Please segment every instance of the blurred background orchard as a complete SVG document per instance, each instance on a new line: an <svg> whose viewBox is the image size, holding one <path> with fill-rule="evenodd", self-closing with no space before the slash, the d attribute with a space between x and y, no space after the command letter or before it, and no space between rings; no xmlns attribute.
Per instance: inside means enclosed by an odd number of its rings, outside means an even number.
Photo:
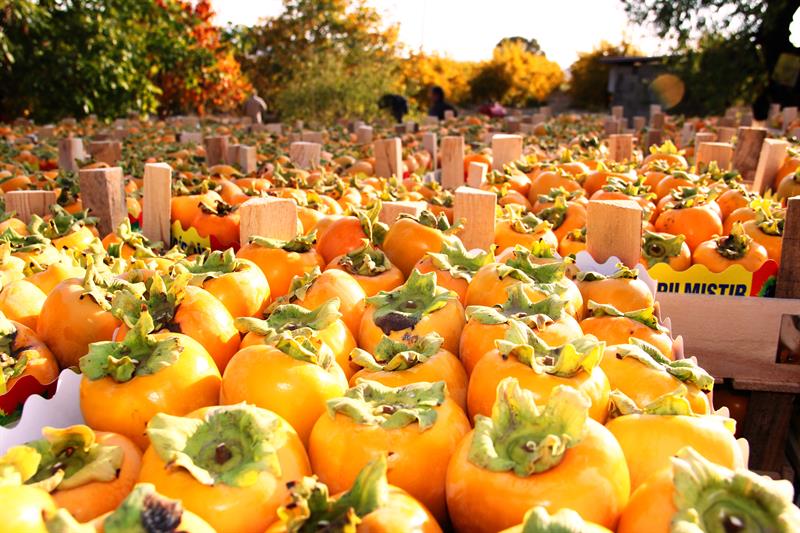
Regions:
<svg viewBox="0 0 800 533"><path fill-rule="evenodd" d="M644 90L662 101L670 112L700 115L719 114L732 105L753 105L756 115L771 102L797 105L800 64L800 18L797 0L619 0L630 25L644 28L661 43L662 54L648 56L621 34L618 41L599 41L566 68L547 56L534 35L504 37L479 61L459 61L448 55L416 49L400 41L398 24L389 22L366 0L284 0L279 15L256 18L248 25L223 24L213 11L226 1L144 0L0 0L0 120L28 117L40 122L92 114L109 119L131 113L166 115L181 114L237 113L255 88L278 120L303 119L327 124L338 118L374 119L382 113L377 102L387 92L406 96L412 117L426 112L429 87L439 85L456 106L475 109L492 101L511 107L533 107L550 101L575 110L595 111L607 109L615 92L614 65L628 65L635 71L646 65L659 75L660 82L643 77ZM572 19L582 13L565 12L559 21L568 39Z"/></svg>

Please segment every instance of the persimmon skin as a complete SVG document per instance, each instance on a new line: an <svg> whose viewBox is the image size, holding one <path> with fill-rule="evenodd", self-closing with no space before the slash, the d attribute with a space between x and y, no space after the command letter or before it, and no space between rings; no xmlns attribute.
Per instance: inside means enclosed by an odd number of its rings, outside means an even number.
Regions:
<svg viewBox="0 0 800 533"><path fill-rule="evenodd" d="M268 472L262 472L254 484L246 487L233 487L221 483L211 486L202 485L187 471L181 468L168 468L153 448L149 447L144 454L139 482L153 483L159 493L167 497L182 500L184 507L204 520L219 533L260 533L277 520L276 510L287 501L288 495L286 483L312 474L305 450L299 438L287 422L284 429L289 434L285 443L276 450L282 475L277 477ZM199 409L186 415L191 418L203 418L208 409Z"/></svg>
<svg viewBox="0 0 800 533"><path fill-rule="evenodd" d="M66 509L80 522L86 522L115 509L130 492L138 479L141 466L141 460L142 452L131 440L124 436L118 434L99 431L95 433L97 443L106 446L117 446L123 449L123 459L116 478L108 482L91 482L81 486L65 490L58 489L51 494L57 505Z"/></svg>
<svg viewBox="0 0 800 533"><path fill-rule="evenodd" d="M724 220L722 234L726 235L730 234L733 227L736 222L745 223L756 219L757 215L755 211L747 205L736 209L729 214Z"/></svg>
<svg viewBox="0 0 800 533"><path fill-rule="evenodd" d="M743 226L746 233L757 243L763 246L767 253L768 258L774 261L779 265L781 261L782 247L783 237L779 235L770 235L762 232L755 220L744 222Z"/></svg>
<svg viewBox="0 0 800 533"><path fill-rule="evenodd" d="M716 210L709 203L701 206L678 209L668 209L659 214L655 222L656 231L685 236L687 244L692 251L703 242L711 238L715 235L721 235L723 231L722 222Z"/></svg>
<svg viewBox="0 0 800 533"><path fill-rule="evenodd" d="M227 405L246 402L271 411L279 415L294 428L304 445L308 442L308 438L315 421L325 412L327 400L341 396L347 388L347 379L338 364L334 364L327 370L315 364L297 360L272 346L261 344L240 350L232 359L222 378L219 401L221 405Z"/></svg>
<svg viewBox="0 0 800 533"><path fill-rule="evenodd" d="M325 233L319 237L316 247L326 264L336 257L347 253L362 246L363 240L367 237L363 230L361 223L356 216L345 216L337 219L330 224L326 229Z"/></svg>
<svg viewBox="0 0 800 533"><path fill-rule="evenodd" d="M416 263L428 252L440 252L444 240L449 238L440 231L423 225L411 219L400 218L390 228L385 237L383 245L383 250L391 262L400 269L404 276L408 277Z"/></svg>
<svg viewBox="0 0 800 533"><path fill-rule="evenodd" d="M317 267L321 268L325 265L322 257L313 248L306 252L301 253L295 252L287 252L281 249L274 249L247 243L238 250L237 257L251 260L261 269L268 281L272 299L287 295L292 279L296 276L301 276Z"/></svg>
<svg viewBox="0 0 800 533"><path fill-rule="evenodd" d="M27 366L21 375L10 379L6 383L6 390L10 390L21 378L28 375L33 376L40 384L50 384L58 378L59 368L57 360L44 342L40 340L33 330L20 323L12 321L16 329L13 347L18 351L17 358L27 357Z"/></svg>
<svg viewBox="0 0 800 533"><path fill-rule="evenodd" d="M694 250L693 257L693 263L705 265L712 273L719 273L736 264L740 265L750 272L754 272L759 269L768 258L766 249L755 241L751 243L749 249L742 258L734 259L729 259L720 255L717 250L716 239L711 239L702 243Z"/></svg>
<svg viewBox="0 0 800 533"><path fill-rule="evenodd" d="M0 499L4 506L3 529L10 533L48 533L48 529L45 524L45 517L51 516L57 512L57 505L51 496L44 490L26 485L9 485L0 487Z"/></svg>
<svg viewBox="0 0 800 533"><path fill-rule="evenodd" d="M544 229L540 231L535 231L531 233L524 233L515 231L512 226L510 220L501 220L496 223L494 242L497 246L497 253L501 252L509 248L513 248L517 245L521 245L529 249L535 244L540 241L544 241L553 249L557 249L559 240L556 234L550 229Z"/></svg>
<svg viewBox="0 0 800 533"><path fill-rule="evenodd" d="M543 405L547 403L553 388L559 385L566 385L584 392L590 400L589 416L601 423L605 422L608 410L610 388L608 379L600 368L596 367L589 373L582 371L571 377L561 377L544 373L538 374L529 366L522 363L514 357L503 358L496 348L484 355L477 363L471 373L467 395L468 412L473 422L476 415L490 416L496 397L497 386L505 377L513 377L517 379L520 387L534 394L537 405Z"/></svg>
<svg viewBox="0 0 800 533"><path fill-rule="evenodd" d="M209 354L197 341L185 335L172 333L155 333L157 339L178 336L184 348L176 362L154 374L136 377L126 383L117 383L109 376L93 381L83 376L80 387L80 399L81 411L87 424L94 429L122 434L130 439L143 451L150 442L145 433L146 425L155 414L161 412L177 416L182 416L198 408L217 404L221 379L218 368Z"/></svg>
<svg viewBox="0 0 800 533"><path fill-rule="evenodd" d="M404 283L405 277L400 269L389 262L389 268L383 272L373 276L354 274L350 274L361 286L367 298L375 295L382 291L390 291L398 287ZM333 260L327 265L326 270L334 269L346 271L339 263L343 256L339 256Z"/></svg>
<svg viewBox="0 0 800 533"><path fill-rule="evenodd" d="M744 464L742 453L732 433L724 427L719 418L710 415L695 417L679 415L641 415L633 414L619 417L608 422L606 426L616 439L625 454L630 474L631 486L634 490L651 475L668 466L671 458L683 447L690 446L707 459L730 469L738 468Z"/></svg>
<svg viewBox="0 0 800 533"><path fill-rule="evenodd" d="M202 287L220 301L228 310L233 318L241 317L256 316L261 313L269 302L270 294L270 288L267 280L263 273L253 262L246 259L238 259L242 264L241 269L218 277L208 279L203 282Z"/></svg>
<svg viewBox="0 0 800 533"><path fill-rule="evenodd" d="M472 431L463 439L448 465L447 480L447 498L448 508L455 530L479 533L491 533L511 527L522 522L525 514L532 506L541 505L551 514L563 508L573 509L585 519L613 530L629 499L630 485L627 467L622 451L612 435L600 424L587 418L587 428L582 441L566 451L561 462L550 470L527 477L521 477L512 472L491 472L472 464L467 458L473 435Z"/></svg>
<svg viewBox="0 0 800 533"><path fill-rule="evenodd" d="M80 358L88 353L88 347L90 343L112 339L115 331L122 323L109 312L102 309L92 298L83 296L82 279L73 278L59 283L47 297L42 308L37 325L37 334L50 348L62 368L77 365Z"/></svg>
<svg viewBox="0 0 800 533"><path fill-rule="evenodd" d="M366 295L358 282L349 274L341 270L325 270L315 279L303 298L293 302L308 309L314 309L333 298L338 298L340 303L339 308L343 321L354 334L358 331L364 312Z"/></svg>
<svg viewBox="0 0 800 533"><path fill-rule="evenodd" d="M508 298L507 289L522 282L508 275L502 279L498 273L499 263L494 263L481 267L473 277L466 294L466 306L474 305L491 306L503 304Z"/></svg>
<svg viewBox="0 0 800 533"><path fill-rule="evenodd" d="M466 294L469 284L468 280L459 277L455 277L447 271L438 269L433 263L431 257L426 255L418 261L414 268L423 274L431 272L435 273L437 285L452 291L456 293L461 303L465 303Z"/></svg>
<svg viewBox="0 0 800 533"><path fill-rule="evenodd" d="M674 502L674 488L672 467L669 466L654 474L633 491L628 505L620 518L617 533L637 533L643 531L655 533L669 533L672 519L677 512Z"/></svg>
<svg viewBox="0 0 800 533"><path fill-rule="evenodd" d="M593 335L608 345L627 344L631 337L643 340L653 345L667 358L674 359L672 348L673 343L669 335L652 329L647 326L636 321L625 317L618 317L604 316L602 317L590 317L583 320L580 324L584 333Z"/></svg>
<svg viewBox="0 0 800 533"><path fill-rule="evenodd" d="M590 301L602 304L609 304L623 312L629 312L654 306L654 296L646 282L640 279L631 279L609 278L604 280L590 281L576 281L584 301L583 315L587 311L586 307Z"/></svg>
<svg viewBox="0 0 800 533"><path fill-rule="evenodd" d="M48 266L46 270L30 275L25 279L35 285L47 295L60 283L66 279L83 277L85 273L84 269L78 266L68 265L62 262L57 262Z"/></svg>
<svg viewBox="0 0 800 533"><path fill-rule="evenodd" d="M11 282L4 286L0 292L0 311L8 318L24 325L32 329L37 327L38 319L47 297L48 296L35 285L26 279L20 279Z"/></svg>
<svg viewBox="0 0 800 533"><path fill-rule="evenodd" d="M562 187L568 191L574 191L581 190L581 185L577 180L569 176L561 176L558 172L547 170L539 173L536 177L532 179L528 194L528 199L533 205L538 199L539 195L546 195L551 189ZM587 173L588 169L584 164L584 170L580 173Z"/></svg>
<svg viewBox="0 0 800 533"><path fill-rule="evenodd" d="M403 428L387 430L379 426L358 424L348 417L337 412L333 418L326 413L321 416L312 430L308 448L312 469L333 493L349 489L359 472L367 463L382 454L389 452L387 476L389 483L407 491L425 505L438 520L445 520L447 515L445 504L445 479L447 464L459 443L470 429L467 417L452 399L448 398L437 409L436 424L422 432L416 422Z"/></svg>
<svg viewBox="0 0 800 533"><path fill-rule="evenodd" d="M464 308L458 300L454 299L448 302L445 306L422 318L413 327L392 331L387 336L394 340L402 341L404 336L408 335L421 336L434 332L442 336L444 340L441 347L454 354L458 354L460 336L465 322L464 313ZM368 305L362 319L358 336L358 346L372 354L385 333L375 324L373 318L376 308L372 305Z"/></svg>
<svg viewBox="0 0 800 533"><path fill-rule="evenodd" d="M415 365L408 369L400 371L374 371L367 369L361 369L350 378L350 385L355 386L360 378L379 382L392 387L397 387L419 382L428 382L445 381L448 394L459 406L462 410L466 410L466 400L468 377L459 359L451 353L445 350L440 350L423 363Z"/></svg>

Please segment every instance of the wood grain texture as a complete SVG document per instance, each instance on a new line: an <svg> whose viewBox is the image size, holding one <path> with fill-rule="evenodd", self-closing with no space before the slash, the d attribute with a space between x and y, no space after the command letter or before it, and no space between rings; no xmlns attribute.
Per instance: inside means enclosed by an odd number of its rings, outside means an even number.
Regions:
<svg viewBox="0 0 800 533"><path fill-rule="evenodd" d="M632 160L633 154L633 134L614 134L609 136L608 141L609 157L612 161L619 162L629 161Z"/></svg>
<svg viewBox="0 0 800 533"><path fill-rule="evenodd" d="M67 137L59 140L58 147L58 165L60 169L75 172L79 171L79 166L78 161L84 159L86 155L84 151L84 147L82 139L78 137Z"/></svg>
<svg viewBox="0 0 800 533"><path fill-rule="evenodd" d="M468 168L467 185L474 188L479 188L485 179L488 172L488 164L474 161L470 163Z"/></svg>
<svg viewBox="0 0 800 533"><path fill-rule="evenodd" d="M297 206L293 200L281 198L263 197L265 198L254 198L246 201L239 207L240 221L240 242L242 246L248 243L252 236L258 236L286 241L291 240L297 236Z"/></svg>
<svg viewBox="0 0 800 533"><path fill-rule="evenodd" d="M745 181L752 182L754 178L763 142L767 134L767 130L764 128L740 127L738 131L738 137L733 157L733 168L739 171Z"/></svg>
<svg viewBox="0 0 800 533"><path fill-rule="evenodd" d="M373 149L375 160L375 171L377 177L390 178L394 176L402 177L402 146L401 139L397 138L377 139L373 144Z"/></svg>
<svg viewBox="0 0 800 533"><path fill-rule="evenodd" d="M211 136L204 139L204 143L206 154L206 162L207 166L212 166L226 163L228 147L228 136Z"/></svg>
<svg viewBox="0 0 800 533"><path fill-rule="evenodd" d="M373 128L370 126L363 125L356 128L356 140L357 144L369 144L373 142Z"/></svg>
<svg viewBox="0 0 800 533"><path fill-rule="evenodd" d="M89 142L88 149L89 155L96 161L105 163L111 166L117 165L122 156L122 143L117 140L104 140L100 141L93 141Z"/></svg>
<svg viewBox="0 0 800 533"><path fill-rule="evenodd" d="M800 195L788 199L781 253L781 259L776 288L776 296L780 298L800 298Z"/></svg>
<svg viewBox="0 0 800 533"><path fill-rule="evenodd" d="M438 145L437 134L432 132L427 132L422 134L422 146L431 156L431 163L430 170L436 170L438 165Z"/></svg>
<svg viewBox="0 0 800 533"><path fill-rule="evenodd" d="M89 210L90 214L98 218L97 226L101 237L113 232L127 216L127 210L125 200L123 172L122 167L110 167L106 168L80 170L79 175L80 194L83 207Z"/></svg>
<svg viewBox="0 0 800 533"><path fill-rule="evenodd" d="M143 180L143 191L142 234L152 241L164 243L165 247L169 249L171 242L171 194L172 168L166 163L149 163L145 164Z"/></svg>
<svg viewBox="0 0 800 533"><path fill-rule="evenodd" d="M593 200L589 202L587 213L587 232L586 236L587 252L598 262L604 262L610 257L615 256L626 265L632 268L638 264L641 256L642 228L642 209L636 202L629 200Z"/></svg>
<svg viewBox="0 0 800 533"><path fill-rule="evenodd" d="M464 184L464 138L461 136L444 136L441 142L441 183L444 188L449 189L455 189Z"/></svg>
<svg viewBox="0 0 800 533"><path fill-rule="evenodd" d="M402 214L410 214L416 217L427 207L425 201L384 201L381 206L381 210L379 214L379 221L391 226L398 218Z"/></svg>
<svg viewBox="0 0 800 533"><path fill-rule="evenodd" d="M486 250L493 244L495 235L495 223L497 195L493 192L462 186L455 191L454 206L454 217L456 221L463 220L464 224L463 228L458 235L468 250L478 248Z"/></svg>
<svg viewBox="0 0 800 533"><path fill-rule="evenodd" d="M717 136L719 142L732 142L733 138L737 134L737 129L734 127L721 126L717 128Z"/></svg>
<svg viewBox="0 0 800 533"><path fill-rule="evenodd" d="M4 196L5 202L6 212L14 212L16 217L26 223L30 222L31 216L35 214L42 217L50 213L50 206L56 203L56 191L36 190L14 190L6 192Z"/></svg>
<svg viewBox="0 0 800 533"><path fill-rule="evenodd" d="M712 162L716 162L720 169L725 170L730 169L733 156L733 147L730 143L724 142L702 142L699 146L696 156L696 164L702 163L707 165Z"/></svg>
<svg viewBox="0 0 800 533"><path fill-rule="evenodd" d="M289 149L290 158L293 164L302 169L314 169L319 167L321 154L321 145L317 143L306 142L302 141L291 142Z"/></svg>
<svg viewBox="0 0 800 533"><path fill-rule="evenodd" d="M522 157L523 139L521 135L514 135L498 134L493 136L491 144L493 161L493 168L498 169L502 169L504 165L514 162Z"/></svg>
<svg viewBox="0 0 800 533"><path fill-rule="evenodd" d="M788 141L780 139L764 139L759 156L758 162L754 176L753 191L758 192L762 194L774 186L775 177L779 169L784 162L789 145Z"/></svg>

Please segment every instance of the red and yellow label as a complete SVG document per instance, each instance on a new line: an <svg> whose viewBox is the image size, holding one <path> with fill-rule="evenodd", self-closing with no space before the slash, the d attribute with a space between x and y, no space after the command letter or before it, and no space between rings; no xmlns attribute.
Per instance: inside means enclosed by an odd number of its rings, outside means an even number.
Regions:
<svg viewBox="0 0 800 533"><path fill-rule="evenodd" d="M774 261L768 260L757 272L750 272L740 265L734 265L720 273L713 273L704 265L697 264L684 271L675 271L668 265L664 263L659 263L648 270L649 275L657 282L657 292L698 294L728 296L772 296L778 267Z"/></svg>

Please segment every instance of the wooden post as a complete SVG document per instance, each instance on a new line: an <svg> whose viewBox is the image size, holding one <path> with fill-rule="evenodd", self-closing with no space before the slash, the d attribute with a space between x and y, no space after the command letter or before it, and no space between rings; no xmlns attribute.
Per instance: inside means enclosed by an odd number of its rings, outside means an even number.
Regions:
<svg viewBox="0 0 800 533"><path fill-rule="evenodd" d="M498 134L493 136L491 144L492 148L493 162L493 169L502 170L505 165L516 161L522 157L522 152L523 138L519 135L514 135Z"/></svg>
<svg viewBox="0 0 800 533"><path fill-rule="evenodd" d="M754 179L755 171L757 166L762 144L767 134L767 130L763 128L739 127L737 138L738 137L733 156L733 168L739 171L745 181L752 182Z"/></svg>
<svg viewBox="0 0 800 533"><path fill-rule="evenodd" d="M680 141L680 147L687 147L691 142L695 132L695 128L694 124L688 122L683 125L681 130Z"/></svg>
<svg viewBox="0 0 800 533"><path fill-rule="evenodd" d="M714 142L716 138L716 134L709 132L699 132L695 134L694 143L694 156L696 160L699 150L700 144L708 142Z"/></svg>
<svg viewBox="0 0 800 533"><path fill-rule="evenodd" d="M521 121L516 117L512 117L505 118L505 131L509 133L519 133L520 131Z"/></svg>
<svg viewBox="0 0 800 533"><path fill-rule="evenodd" d="M379 213L379 221L391 226L398 218L402 214L410 214L416 217L427 207L425 201L384 201L381 206L381 210Z"/></svg>
<svg viewBox="0 0 800 533"><path fill-rule="evenodd" d="M640 131L645 128L646 122L646 118L642 116L634 116L633 119L633 129L636 131Z"/></svg>
<svg viewBox="0 0 800 533"><path fill-rule="evenodd" d="M422 134L422 145L424 150L428 151L431 156L431 161L430 170L436 170L438 163L438 151L437 134L432 132L427 132Z"/></svg>
<svg viewBox="0 0 800 533"><path fill-rule="evenodd" d="M435 116L427 116L423 117L422 122L423 126L438 126L439 122L439 119Z"/></svg>
<svg viewBox="0 0 800 533"><path fill-rule="evenodd" d="M80 194L83 207L89 210L91 215L96 216L99 220L97 226L101 237L113 232L127 216L124 188L123 170L120 166L94 169L83 169L79 171L79 178Z"/></svg>
<svg viewBox="0 0 800 533"><path fill-rule="evenodd" d="M257 148L254 146L243 145L237 145L238 148L235 161L244 174L251 174L257 170Z"/></svg>
<svg viewBox="0 0 800 533"><path fill-rule="evenodd" d="M51 125L45 125L38 128L37 132L37 136L41 139L48 139L53 137L55 133L55 126L50 124Z"/></svg>
<svg viewBox="0 0 800 533"><path fill-rule="evenodd" d="M649 107L649 116L651 117L651 121L653 116L657 114L662 113L662 109L661 105L657 104L650 104Z"/></svg>
<svg viewBox="0 0 800 533"><path fill-rule="evenodd" d="M400 138L390 138L388 139L381 139L374 142L373 146L373 150L375 158L375 175L379 177L388 178L395 176L402 179L403 172L402 149L402 144Z"/></svg>
<svg viewBox="0 0 800 533"><path fill-rule="evenodd" d="M206 163L208 167L226 163L226 160L228 148L228 136L212 136L204 138L204 142L206 153Z"/></svg>
<svg viewBox="0 0 800 533"><path fill-rule="evenodd" d="M265 130L269 133L277 135L283 135L283 127L282 123L269 123L265 125Z"/></svg>
<svg viewBox="0 0 800 533"><path fill-rule="evenodd" d="M737 131L735 127L718 127L717 130L718 142L731 142L733 138Z"/></svg>
<svg viewBox="0 0 800 533"><path fill-rule="evenodd" d="M488 250L494 242L497 195L492 192L462 186L455 190L454 207L454 220L464 220L464 227L458 235L468 250L477 248Z"/></svg>
<svg viewBox="0 0 800 533"><path fill-rule="evenodd" d="M444 188L449 189L455 189L464 184L464 138L460 136L446 136L442 138L441 149L441 183Z"/></svg>
<svg viewBox="0 0 800 533"><path fill-rule="evenodd" d="M79 170L78 160L85 159L85 154L82 139L77 137L67 137L59 140L58 147L58 167L64 170L75 172Z"/></svg>
<svg viewBox="0 0 800 533"><path fill-rule="evenodd" d="M587 250L597 262L603 263L614 255L628 267L633 268L639 263L641 257L642 229L642 209L636 202L629 200L593 200L589 202L587 214Z"/></svg>
<svg viewBox="0 0 800 533"><path fill-rule="evenodd" d="M455 119L455 112L451 110L445 110L444 115L443 117L445 121L450 121Z"/></svg>
<svg viewBox="0 0 800 533"><path fill-rule="evenodd" d="M480 186L485 179L488 172L488 165L484 163L472 161L469 165L467 179L467 185L474 188L480 188Z"/></svg>
<svg viewBox="0 0 800 533"><path fill-rule="evenodd" d="M662 112L658 112L651 115L650 124L653 129L660 130L664 130L665 120L665 116Z"/></svg>
<svg viewBox="0 0 800 533"><path fill-rule="evenodd" d="M764 139L761 149L754 177L753 190L761 194L774 186L774 182L777 172L783 164L789 144L788 141L780 139Z"/></svg>
<svg viewBox="0 0 800 533"><path fill-rule="evenodd" d="M247 244L252 236L258 236L286 241L294 239L297 235L297 206L293 200L282 198L265 197L261 198L253 198L243 203L239 208L240 220L240 244L243 246Z"/></svg>
<svg viewBox="0 0 800 533"><path fill-rule="evenodd" d="M361 125L356 130L356 139L357 144L369 144L373 142L373 129L371 126Z"/></svg>
<svg viewBox="0 0 800 533"><path fill-rule="evenodd" d="M790 125L797 119L798 113L798 107L794 106L783 108L782 113L782 117L783 121L782 126L783 131L787 131L790 129Z"/></svg>
<svg viewBox="0 0 800 533"><path fill-rule="evenodd" d="M304 131L301 135L301 141L304 142L323 144L323 136L322 132L310 131Z"/></svg>
<svg viewBox="0 0 800 533"><path fill-rule="evenodd" d="M633 153L633 134L614 134L609 136L608 142L609 152L609 159L616 162L632 161Z"/></svg>
<svg viewBox="0 0 800 533"><path fill-rule="evenodd" d="M650 128L647 132L645 141L645 145L642 147L644 151L648 149L652 146L660 146L662 143L664 134L663 130Z"/></svg>
<svg viewBox="0 0 800 533"><path fill-rule="evenodd" d="M544 120L546 121L552 118L552 110L550 106L544 106L540 107L539 112L540 113L544 116Z"/></svg>
<svg viewBox="0 0 800 533"><path fill-rule="evenodd" d="M122 145L120 141L105 140L101 141L93 141L89 142L88 151L94 160L108 164L109 166L113 166L117 165L122 156Z"/></svg>
<svg viewBox="0 0 800 533"><path fill-rule="evenodd" d="M298 141L290 144L289 150L290 158L293 164L299 168L304 169L313 169L319 167L321 154L321 144Z"/></svg>
<svg viewBox="0 0 800 533"><path fill-rule="evenodd" d="M547 118L544 114L540 112L541 113L536 113L532 115L530 122L534 127L538 125L538 124L542 124L546 122Z"/></svg>
<svg viewBox="0 0 800 533"><path fill-rule="evenodd" d="M200 132L184 131L179 134L179 143L184 144L189 144L198 145L202 144L203 140L202 133Z"/></svg>
<svg viewBox="0 0 800 533"><path fill-rule="evenodd" d="M620 125L616 118L606 118L604 121L604 132L607 137L616 134L620 133Z"/></svg>
<svg viewBox="0 0 800 533"><path fill-rule="evenodd" d="M725 170L730 169L733 152L733 147L730 143L724 142L705 142L700 144L698 152L696 155L696 164L705 163L706 165L715 160L720 169Z"/></svg>
<svg viewBox="0 0 800 533"><path fill-rule="evenodd" d="M612 113L612 117L618 120L623 119L624 117L624 106L618 105L614 106L612 106L611 111Z"/></svg>
<svg viewBox="0 0 800 533"><path fill-rule="evenodd" d="M776 297L783 298L800 298L800 196L788 198L781 253L781 261L777 279Z"/></svg>
<svg viewBox="0 0 800 533"><path fill-rule="evenodd" d="M164 243L165 247L169 249L171 238L171 194L172 168L166 163L147 163L144 168L143 189L142 234L152 241Z"/></svg>
<svg viewBox="0 0 800 533"><path fill-rule="evenodd" d="M768 116L768 120L770 120L781 113L781 107L779 103L771 103L769 107Z"/></svg>
<svg viewBox="0 0 800 533"><path fill-rule="evenodd" d="M35 214L42 217L50 213L50 206L56 203L56 195L55 191L40 190L13 190L5 193L6 212L14 212L16 217L26 223L30 222L31 216Z"/></svg>

